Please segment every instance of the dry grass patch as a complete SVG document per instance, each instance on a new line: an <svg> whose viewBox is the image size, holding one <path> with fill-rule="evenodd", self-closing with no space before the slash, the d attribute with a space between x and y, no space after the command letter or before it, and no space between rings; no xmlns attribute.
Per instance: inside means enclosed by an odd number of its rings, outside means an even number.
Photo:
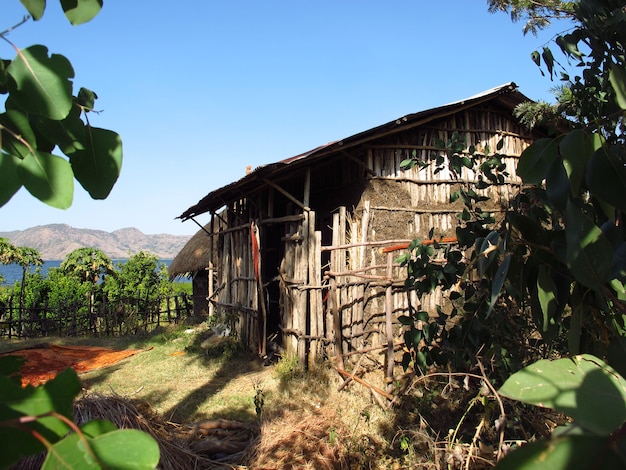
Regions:
<svg viewBox="0 0 626 470"><path fill-rule="evenodd" d="M470 405L480 391L480 381L472 381L467 388L462 380L441 376L422 380L391 409L382 409L367 388L355 382L338 391L344 380L331 368L323 364L305 374L301 373L294 358L285 357L275 365L264 367L262 361L241 350L233 339L225 338L206 342L209 335L205 326L169 328L145 337L97 339L62 339L61 344L88 344L120 349L129 347L145 350L113 366L79 375L86 388L86 399L95 396L98 408L111 405L107 418L116 423L125 416L136 416L136 425L156 436L161 444L164 458L182 464L166 463L162 468L216 468L225 463L218 460L227 442L239 442L221 455L240 468L261 469L315 468L324 469L427 469L484 468L494 465L493 446L498 438L492 426L496 417L488 402ZM545 427L545 415L535 410L514 408L508 404L507 437L528 441L548 434L552 430ZM383 373L377 369L360 376L366 382L380 388L385 388ZM475 439L477 427L482 422L480 441ZM169 459L168 452L180 452L180 456Z"/></svg>

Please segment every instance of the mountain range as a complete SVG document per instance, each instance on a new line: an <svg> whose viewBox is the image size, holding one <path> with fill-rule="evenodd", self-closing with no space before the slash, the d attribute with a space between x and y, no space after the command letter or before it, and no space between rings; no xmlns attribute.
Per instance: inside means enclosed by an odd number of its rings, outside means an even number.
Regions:
<svg viewBox="0 0 626 470"><path fill-rule="evenodd" d="M125 228L109 232L99 230L75 228L65 224L50 224L37 226L23 230L0 232L0 237L9 239L12 245L37 249L44 260L63 260L70 253L76 249L83 247L93 247L101 250L112 259L125 259L141 251L155 255L160 259L173 259L192 236L186 236L163 234L146 235L136 228Z"/></svg>

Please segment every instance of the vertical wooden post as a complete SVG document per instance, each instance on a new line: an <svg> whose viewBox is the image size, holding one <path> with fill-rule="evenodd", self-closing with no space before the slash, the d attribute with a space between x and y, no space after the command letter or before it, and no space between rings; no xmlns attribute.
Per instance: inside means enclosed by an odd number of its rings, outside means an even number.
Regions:
<svg viewBox="0 0 626 470"><path fill-rule="evenodd" d="M281 262L279 273L281 277L280 287L281 299L280 297L282 307L281 312L281 322L285 330L292 330L295 328L294 311L295 313L294 300L292 294L292 289L286 281L293 278L294 274L294 268L293 268L295 253L295 244L285 240L284 245L284 256ZM291 333L282 338L289 356L297 353L297 338ZM284 236L288 236L290 232L290 228L291 224L285 224Z"/></svg>
<svg viewBox="0 0 626 470"><path fill-rule="evenodd" d="M207 296L207 313L210 318L215 314L215 309L214 305L211 301L212 297L214 293L214 276L215 272L214 270L215 262L214 257L216 253L215 242L215 214L214 212L211 213L210 240L210 247L208 268L207 277L208 275Z"/></svg>
<svg viewBox="0 0 626 470"><path fill-rule="evenodd" d="M322 297L322 290L317 287L322 285L321 260L321 231L313 231L312 246L310 257L312 270L309 279L309 284L315 287L309 291L310 303L311 321L315 328L311 327L311 336L316 335L320 337L325 336L324 323L324 311ZM309 361L310 365L314 365L318 358L318 354L323 346L319 341L312 342L310 354L312 355ZM314 228L314 222L310 226Z"/></svg>
<svg viewBox="0 0 626 470"><path fill-rule="evenodd" d="M348 306L351 299L348 298L348 287L344 285L343 287L338 287L337 292L338 292L337 299L338 304L337 308L340 314L341 324L342 331L345 327L349 336L351 332L351 312ZM338 245L346 245L346 206L339 207L338 232ZM347 268L346 249L340 249L338 250L333 250L336 254L336 264L337 262L336 272L345 272ZM342 347L342 352L348 350L348 343ZM341 331L342 339L345 332ZM342 278L344 281L348 278Z"/></svg>
<svg viewBox="0 0 626 470"><path fill-rule="evenodd" d="M308 333L311 337L308 354L308 362L309 368L314 367L317 359L317 354L318 342L314 337L319 336L318 329L318 304L317 289L307 289L308 303ZM315 257L316 251L315 220L315 212L310 210L307 230L308 234L307 253L308 285L318 285L318 281L316 275L316 261Z"/></svg>
<svg viewBox="0 0 626 470"><path fill-rule="evenodd" d="M308 243L309 237L308 233L309 227L309 212L303 211L303 219L300 225L300 232L302 237L302 241L296 245L295 274L294 278L298 285L292 290L295 300L295 323L294 328L302 334L298 339L298 345L297 350L299 367L304 370L307 364L306 358L307 348L307 340L303 336L307 334L308 327L307 323L308 289L300 289L297 287L307 285L308 281Z"/></svg>
<svg viewBox="0 0 626 470"><path fill-rule="evenodd" d="M363 348L365 339L364 339L362 334L364 329L365 319L365 285L360 282L356 289L356 295L358 300L355 306L355 315L353 333L356 337L355 345L357 349ZM365 244L368 240L368 236L370 213L370 200L364 201L364 206L361 223L361 235L360 240L362 244L359 248L358 263L358 268L361 269L365 268L367 248Z"/></svg>
<svg viewBox="0 0 626 470"><path fill-rule="evenodd" d="M213 262L209 260L208 269L207 267L208 285L207 294L208 310L207 312L209 317L213 317L215 313L215 308L213 303L212 298L214 294L214 271L215 273Z"/></svg>
<svg viewBox="0 0 626 470"><path fill-rule="evenodd" d="M341 318L338 306L338 295L336 279L332 276L329 281L330 289L328 300L328 304L332 314L334 326L334 336L335 356L336 366L339 370L343 370L344 368L342 345L342 335Z"/></svg>
<svg viewBox="0 0 626 470"><path fill-rule="evenodd" d="M261 357L265 357L266 353L267 337L266 325L267 321L267 315L264 294L264 290L261 272L260 240L259 227L253 222L251 222L250 236L252 247L253 271L256 283L257 303L257 318L258 352Z"/></svg>
<svg viewBox="0 0 626 470"><path fill-rule="evenodd" d="M392 283L392 265L393 253L389 252L387 258L387 271L388 285L386 289L385 302L386 324L387 346L387 357L386 355L387 367L386 375L387 383L387 389L388 393L393 393L393 387L394 357L393 318L392 316L393 312Z"/></svg>

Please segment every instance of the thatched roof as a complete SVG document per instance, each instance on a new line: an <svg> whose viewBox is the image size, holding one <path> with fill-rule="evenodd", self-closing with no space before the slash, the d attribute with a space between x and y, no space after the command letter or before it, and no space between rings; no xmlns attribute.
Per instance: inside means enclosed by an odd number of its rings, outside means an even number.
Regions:
<svg viewBox="0 0 626 470"><path fill-rule="evenodd" d="M210 223L197 232L187 243L176 256L168 267L168 273L171 279L179 276L185 276L206 268L210 260L210 249L211 245L209 241L211 225Z"/></svg>
<svg viewBox="0 0 626 470"><path fill-rule="evenodd" d="M309 164L313 161L318 162L339 152L383 136L387 136L404 131L483 103L490 102L498 105L511 112L515 106L530 99L521 93L515 83L510 82L466 99L435 108L404 116L384 124L346 138L320 146L308 152L271 164L260 166L239 180L211 192L197 203L189 208L178 217L184 221L207 212L216 212L230 201L238 199L243 195L249 194L269 180L275 180L286 171L295 171L299 166Z"/></svg>

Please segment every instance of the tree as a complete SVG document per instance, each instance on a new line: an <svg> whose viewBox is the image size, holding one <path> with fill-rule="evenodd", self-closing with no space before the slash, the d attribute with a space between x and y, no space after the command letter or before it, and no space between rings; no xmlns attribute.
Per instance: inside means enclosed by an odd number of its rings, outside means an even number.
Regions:
<svg viewBox="0 0 626 470"><path fill-rule="evenodd" d="M528 32L535 34L539 29L543 29L549 26L553 20L573 17L573 11L576 1L550 0L488 0L489 12L504 12L509 13L513 21L526 20L523 30L525 34Z"/></svg>
<svg viewBox="0 0 626 470"><path fill-rule="evenodd" d="M528 103L516 109L522 121L532 125L541 121L553 124L553 134L532 144L522 155L516 171L525 184L500 223L476 208L478 194L469 186L452 195L465 205L457 232L459 247L444 250L445 264L433 263L433 251L416 242L402 260L408 268L407 287L424 294L438 286L448 290L454 308L451 316L461 314L461 319L452 330L425 327L420 312L401 320L407 327L406 342L412 349L405 357L404 366L442 359L447 362L446 342L459 347L447 349L454 354L459 348L474 361L478 353L497 364L506 358L507 347L494 332L499 323L511 325L514 334L530 318L546 358L558 354L571 357L558 363L549 361L532 364L513 375L500 390L503 395L530 403L552 406L575 417L578 427L571 427L550 443L536 443L502 461L502 468L567 468L584 453L590 465L604 463L603 468L622 468L625 460L626 414L624 386L626 370L626 237L623 214L626 209L626 158L624 124L626 113L626 13L623 0L582 0L575 2L506 0L488 2L491 10L509 11L514 18L528 17L527 30L548 24L554 11L571 18L574 26L553 40L563 59L557 60L550 46L530 54L532 59L552 80L559 79L556 105ZM440 159L452 167L460 161L484 176L473 188L496 183L470 147L453 142L442 145ZM471 252L468 261L459 263L459 252ZM478 272L479 280L468 277L468 272Z"/></svg>
<svg viewBox="0 0 626 470"><path fill-rule="evenodd" d="M20 293L20 318L22 317L25 309L24 297L26 285L26 275L31 266L42 266L43 262L41 255L36 249L27 247L17 247L11 244L9 240L5 238L0 238L0 263L5 264L16 264L22 267L22 277Z"/></svg>
<svg viewBox="0 0 626 470"><path fill-rule="evenodd" d="M75 250L66 256L59 268L63 273L74 275L82 283L88 285L89 309L90 322L96 321L93 316L94 310L95 290L99 281L104 280L105 276L115 274L113 264L110 258L101 250L91 247L84 247Z"/></svg>
<svg viewBox="0 0 626 470"><path fill-rule="evenodd" d="M110 279L106 284L105 289L111 298L117 298L141 296L147 299L153 294L158 295L158 288L163 276L159 271L159 266L158 257L142 251L133 255L123 263L118 263L118 268L114 279Z"/></svg>
<svg viewBox="0 0 626 470"><path fill-rule="evenodd" d="M21 0L30 15L15 26L0 33L0 37L15 50L16 56L11 60L0 58L0 93L7 95L4 112L0 114L0 127L2 143L0 154L0 207L7 203L22 186L38 199L52 207L66 209L73 203L74 177L94 199L105 199L118 179L122 162L122 144L120 136L112 131L90 126L89 113L94 111L96 92L81 87L75 95L73 89L74 70L69 60L62 55L49 53L48 49L40 44L21 49L7 38L9 32L31 18L36 22L42 18L46 5L46 0ZM98 14L102 6L102 0L81 0L72 2L61 0L60 3L68 20L74 25L88 22Z"/></svg>
<svg viewBox="0 0 626 470"><path fill-rule="evenodd" d="M113 264L110 258L101 250L91 247L83 247L75 250L68 254L61 264L60 269L67 273L73 273L79 278L81 282L86 282L91 284L95 284L99 281L106 275L114 272Z"/></svg>
<svg viewBox="0 0 626 470"><path fill-rule="evenodd" d="M167 295L171 285L168 281L165 265L159 262L157 256L140 252L131 256L127 261L118 263L116 272L114 277L108 277L107 281L104 286L104 290L110 302L121 302L123 305L122 309L126 326L131 328L134 323L131 318L140 312L159 312L161 295Z"/></svg>

